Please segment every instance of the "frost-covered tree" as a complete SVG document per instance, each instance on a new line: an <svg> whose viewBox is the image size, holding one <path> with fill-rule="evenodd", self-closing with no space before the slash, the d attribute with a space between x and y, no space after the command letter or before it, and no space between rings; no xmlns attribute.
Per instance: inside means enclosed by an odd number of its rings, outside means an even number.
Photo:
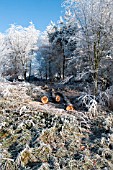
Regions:
<svg viewBox="0 0 113 170"><path fill-rule="evenodd" d="M36 57L38 64L38 75L41 79L43 78L47 79L46 80L50 78L50 68L49 64L50 62L51 46L50 47L48 36L46 31L42 32L39 38L39 42L38 47L39 47L38 52Z"/></svg>
<svg viewBox="0 0 113 170"><path fill-rule="evenodd" d="M30 76L31 68L31 62L35 53L38 49L37 42L38 44L39 34L40 32L37 30L33 24L34 23L29 23L31 24L27 27L24 27L16 25L11 25L11 26L7 31L6 35L5 36L5 44L4 55L5 55L7 60L6 69L8 71L10 70L11 75L12 73L17 76L22 76L26 81L26 73L29 73Z"/></svg>
<svg viewBox="0 0 113 170"><path fill-rule="evenodd" d="M77 31L77 26L76 24L72 22L62 18L61 16L60 19L57 25L56 25L52 23L48 28L47 33L48 31L49 40L52 46L56 51L56 61L60 66L60 72L61 78L65 79L64 78L66 74L66 69L69 68L69 63L75 55L75 53L77 45L77 41L76 37ZM71 72L70 73L71 75Z"/></svg>
<svg viewBox="0 0 113 170"><path fill-rule="evenodd" d="M0 61L1 65L0 70L0 74L3 72L4 64L3 60L5 60L4 50L5 48L5 37L4 39L5 35L4 34L0 33Z"/></svg>
<svg viewBox="0 0 113 170"><path fill-rule="evenodd" d="M54 29L52 25L50 25L46 28L48 29L40 36L40 42L37 58L38 61L40 57L40 69L39 69L44 78L46 78L46 80L54 81L57 75L57 78L60 78L61 74L61 58L59 56L57 46L54 46L49 40L48 34L51 32L51 33L55 31L52 29Z"/></svg>
<svg viewBox="0 0 113 170"><path fill-rule="evenodd" d="M10 55L10 51L7 47L6 49L6 35L1 33L0 34L0 76L3 76L7 74L6 71L7 70L9 69L9 63L10 63L8 55L9 57Z"/></svg>
<svg viewBox="0 0 113 170"><path fill-rule="evenodd" d="M83 53L81 53L83 57L87 56L88 58L89 64L91 68L94 72L94 77L95 93L96 95L98 88L98 75L100 64L101 59L106 55L108 51L112 51L112 47L113 45L112 40L113 36L113 1L111 0L65 0L63 5L65 6L66 12L70 13L71 17L71 19L75 18L75 22L76 22L80 29L81 34L80 38L81 52ZM69 17L66 18L70 18L70 15Z"/></svg>

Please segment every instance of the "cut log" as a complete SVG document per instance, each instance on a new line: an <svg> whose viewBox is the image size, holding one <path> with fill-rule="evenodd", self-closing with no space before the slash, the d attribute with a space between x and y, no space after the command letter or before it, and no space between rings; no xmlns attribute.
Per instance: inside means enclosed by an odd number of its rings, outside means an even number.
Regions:
<svg viewBox="0 0 113 170"><path fill-rule="evenodd" d="M41 101L43 104L47 104L49 100L47 96L43 96L42 98L41 96Z"/></svg>
<svg viewBox="0 0 113 170"><path fill-rule="evenodd" d="M69 111L73 111L74 109L74 107L68 98L63 94L63 98L66 103L67 107L66 105L66 110Z"/></svg>
<svg viewBox="0 0 113 170"><path fill-rule="evenodd" d="M66 108L67 112L69 109L70 111L74 110L74 107L70 101L67 97L67 95L66 97L63 93L59 92L55 93L55 91L56 90L52 89L52 97L56 99L55 100L56 102L65 103L66 103ZM57 95L56 96L56 94L57 94Z"/></svg>
<svg viewBox="0 0 113 170"><path fill-rule="evenodd" d="M54 101L59 103L60 101L61 103L61 95L55 91L56 90L52 88L51 93L52 98Z"/></svg>
<svg viewBox="0 0 113 170"><path fill-rule="evenodd" d="M43 91L40 95L41 101L43 104L47 104L48 102L52 102L51 89L45 89L47 90L43 90Z"/></svg>
<svg viewBox="0 0 113 170"><path fill-rule="evenodd" d="M74 105L68 105L66 108L67 111L71 111L75 110L73 106Z"/></svg>
<svg viewBox="0 0 113 170"><path fill-rule="evenodd" d="M32 99L36 101L41 102L44 104L45 104L51 101L51 97L50 92L48 88L45 90L43 90L41 86L36 87L34 86L29 90L31 91L31 95Z"/></svg>
<svg viewBox="0 0 113 170"><path fill-rule="evenodd" d="M61 97L58 95L56 95L55 100L56 102L60 102L61 101Z"/></svg>

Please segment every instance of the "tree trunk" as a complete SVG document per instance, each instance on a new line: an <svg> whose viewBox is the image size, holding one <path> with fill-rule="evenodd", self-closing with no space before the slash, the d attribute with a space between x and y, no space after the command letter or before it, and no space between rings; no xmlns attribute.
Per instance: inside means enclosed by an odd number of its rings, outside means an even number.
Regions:
<svg viewBox="0 0 113 170"><path fill-rule="evenodd" d="M24 81L26 81L26 76L27 70L25 68L24 73Z"/></svg>
<svg viewBox="0 0 113 170"><path fill-rule="evenodd" d="M45 74L46 78L46 82L48 78L47 69L47 63L46 66L46 76Z"/></svg>
<svg viewBox="0 0 113 170"><path fill-rule="evenodd" d="M98 79L99 65L101 56L100 47L100 30L98 30L96 34L97 34L97 42L94 42L94 68L95 72L94 75L95 73L94 78L94 85L95 83L94 95L97 95L98 91Z"/></svg>
<svg viewBox="0 0 113 170"><path fill-rule="evenodd" d="M99 58L96 46L96 44L94 41L94 95L97 95L98 89L98 76L99 62Z"/></svg>
<svg viewBox="0 0 113 170"><path fill-rule="evenodd" d="M30 61L29 72L29 76L28 81L30 81L31 73L31 65L32 61Z"/></svg>
<svg viewBox="0 0 113 170"><path fill-rule="evenodd" d="M63 80L65 76L65 56L63 51Z"/></svg>

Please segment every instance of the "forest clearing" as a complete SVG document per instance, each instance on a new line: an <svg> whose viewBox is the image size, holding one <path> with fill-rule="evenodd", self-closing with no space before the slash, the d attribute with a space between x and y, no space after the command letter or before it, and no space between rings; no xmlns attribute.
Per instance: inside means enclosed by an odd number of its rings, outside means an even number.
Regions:
<svg viewBox="0 0 113 170"><path fill-rule="evenodd" d="M13 23L4 33L0 32L0 169L3 170L113 170L113 0L62 0L61 6L63 10L62 14L56 22L51 21L44 31L39 30L31 20L28 27L25 23L22 25ZM51 11L51 16L59 10L58 6L59 1L40 0L40 3L36 1L19 0L17 4L10 0L15 5L15 9L22 9L18 16L22 17L22 22L25 17L25 13L28 16L34 14L35 20L39 11L44 15L40 15L40 23L46 22L47 18ZM18 10L10 10L15 15ZM11 7L7 10L12 9L12 4L7 4Z"/></svg>

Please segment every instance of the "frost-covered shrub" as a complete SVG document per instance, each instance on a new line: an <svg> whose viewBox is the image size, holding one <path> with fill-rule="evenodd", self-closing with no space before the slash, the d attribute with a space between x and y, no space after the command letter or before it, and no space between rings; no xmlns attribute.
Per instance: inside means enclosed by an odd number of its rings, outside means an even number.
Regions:
<svg viewBox="0 0 113 170"><path fill-rule="evenodd" d="M106 106L111 110L113 110L113 86L110 86L110 88L108 88L104 91L101 92L101 90L98 97L99 99L99 103L104 106Z"/></svg>
<svg viewBox="0 0 113 170"><path fill-rule="evenodd" d="M26 145L26 148L20 152L16 160L16 162L17 164L23 166L21 167L25 167L28 163L32 157L32 149L28 147L30 146Z"/></svg>
<svg viewBox="0 0 113 170"><path fill-rule="evenodd" d="M97 102L95 98L96 97L91 95L85 94L82 95L78 98L79 106L81 106L86 109L88 109L86 110L94 115L97 113Z"/></svg>
<svg viewBox="0 0 113 170"><path fill-rule="evenodd" d="M11 86L9 85L5 88L4 89L1 94L3 97L3 98L7 98L11 96Z"/></svg>

